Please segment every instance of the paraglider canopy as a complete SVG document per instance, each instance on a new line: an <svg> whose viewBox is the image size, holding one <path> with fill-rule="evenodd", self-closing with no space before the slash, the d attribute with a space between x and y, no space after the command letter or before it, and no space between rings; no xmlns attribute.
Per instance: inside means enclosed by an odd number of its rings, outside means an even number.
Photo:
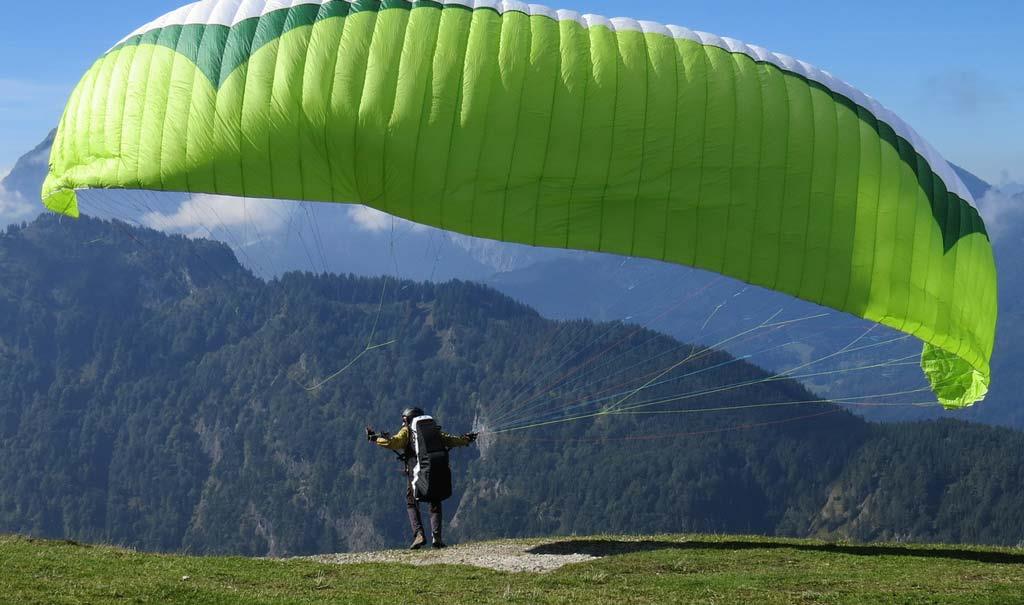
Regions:
<svg viewBox="0 0 1024 605"><path fill-rule="evenodd" d="M79 211L75 189L106 187L179 191L328 202L357 202L418 222L490 239L646 257L707 269L891 326L925 341L921 364L938 399L949 408L971 405L987 392L996 316L996 280L991 245L969 193L947 163L903 121L859 90L809 64L728 38L633 19L610 19L510 1L203 0L183 7L131 33L93 65L71 96L56 138L42 198L49 209L75 217Z"/></svg>

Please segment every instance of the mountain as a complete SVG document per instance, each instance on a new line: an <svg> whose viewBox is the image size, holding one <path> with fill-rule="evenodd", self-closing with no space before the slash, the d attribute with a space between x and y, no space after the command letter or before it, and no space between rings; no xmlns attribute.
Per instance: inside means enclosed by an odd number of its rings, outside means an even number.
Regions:
<svg viewBox="0 0 1024 605"><path fill-rule="evenodd" d="M96 215L195 237L211 237L229 244L240 261L259 277L270 279L294 270L434 281L461 279L483 282L555 319L618 320L647 327L686 341L719 346L737 356L747 358L774 373L797 375L813 391L834 399L857 403L851 409L874 420L891 421L951 417L1024 428L1024 411L1017 403L1017 341L1008 337L1019 321L1018 302L1024 294L1013 258L1024 237L1024 202L1008 197L965 170L956 168L986 215L995 244L1000 275L1001 317L994 363L993 391L984 403L971 410L950 415L933 408L904 405L923 401L919 390L926 387L919 369L904 361L918 353L921 345L892 331L766 290L694 269L654 261L572 251L544 249L477 239L416 225L361 206L225 199L214 196L111 190L82 192L82 206ZM50 138L21 160L4 182L36 196L41 181ZM872 347L836 356L845 345L856 340ZM757 330L758 324L774 317L770 323L791 322L780 328ZM899 397L874 397L881 394L911 392ZM753 329L751 337L732 338ZM859 369L880 366L874 373ZM865 402L888 404L876 406L859 405Z"/></svg>
<svg viewBox="0 0 1024 605"><path fill-rule="evenodd" d="M0 180L0 228L8 224L32 219L43 210L39 200L39 192L47 171L49 154L55 134L55 129L34 149L20 158L10 172Z"/></svg>
<svg viewBox="0 0 1024 605"><path fill-rule="evenodd" d="M843 382L851 368L904 357L920 351L920 344L909 341L892 343L867 351L868 356L845 355L827 358L858 337L864 344L890 341L899 337L891 330L781 294L712 273L644 259L625 259L608 255L589 255L573 259L558 259L495 275L484 282L498 290L535 307L545 316L560 319L587 318L633 322L683 340L722 347L736 355L748 357L773 372L784 372L795 367L806 367L805 373L832 373L805 379L816 392L834 396L850 395ZM787 324L776 330L756 330L764 322ZM920 379L918 375L902 371L896 379L903 381ZM736 338L752 330L751 336ZM889 391L902 390L894 385Z"/></svg>
<svg viewBox="0 0 1024 605"><path fill-rule="evenodd" d="M2 181L2 187L9 192L15 192L27 200L37 201L48 169L48 162L51 148L57 129L53 129L44 140L31 151L19 158L9 174Z"/></svg>
<svg viewBox="0 0 1024 605"><path fill-rule="evenodd" d="M393 276L419 280L482 279L496 272L519 268L563 252L477 239L409 223L361 206L286 202L251 199L243 202L209 195L191 195L169 192L114 190L89 190L80 193L83 211L95 217L117 219L129 223L197 237L210 237L229 244L248 267L263 278L272 278L294 270ZM0 226L33 218L43 210L39 198L55 131L21 159L0 183Z"/></svg>
<svg viewBox="0 0 1024 605"><path fill-rule="evenodd" d="M46 214L27 226L10 226L0 237L0 393L0 532L119 543L149 550L282 555L399 546L407 537L401 476L391 455L364 442L363 426L393 429L399 410L412 402L428 408L453 432L482 429L480 447L452 452L457 491L447 505L453 539L606 532L741 532L777 535L1017 544L1024 532L1024 434L954 421L891 425L874 425L822 401L794 380L780 380L740 359L619 322L553 321L488 287L456 281L441 284L294 272L266 282L241 265L227 245L88 218L70 222Z"/></svg>
<svg viewBox="0 0 1024 605"><path fill-rule="evenodd" d="M858 398L864 395L916 391L926 387L915 364L889 365L890 360L911 358L920 352L920 344L912 339L883 344L903 337L898 332L767 290L703 272L654 261L597 255L550 259L524 268L494 275L485 283L538 309L545 316L563 318L627 319L680 339L712 345L740 334L776 313L787 319L804 318L827 312L827 317L792 324L752 342L732 340L721 345L733 355L749 357L767 370L783 373L823 358L800 374L815 374L801 379L809 388L830 398ZM854 411L877 421L947 418L1024 428L1024 409L1018 396L1024 386L1019 368L1024 346L1016 336L1024 326L1024 280L1016 253L1024 243L1024 194L1008 195L961 168L955 168L976 199L989 227L999 278L1000 312L992 364L992 390L983 402L967 410L947 413L932 407L894 406L854 407ZM867 334L865 342L880 346L852 355L833 356L850 342ZM874 398L883 403L902 403L923 400L919 391L907 396ZM868 374L852 369L885 364L886 369Z"/></svg>
<svg viewBox="0 0 1024 605"><path fill-rule="evenodd" d="M962 181L975 200L980 200L992 189L991 185L972 173L954 164L950 164L956 174Z"/></svg>

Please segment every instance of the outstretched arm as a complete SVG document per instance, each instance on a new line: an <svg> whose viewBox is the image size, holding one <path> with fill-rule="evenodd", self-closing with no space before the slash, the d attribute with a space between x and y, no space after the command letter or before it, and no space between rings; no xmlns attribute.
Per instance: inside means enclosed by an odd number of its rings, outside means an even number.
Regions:
<svg viewBox="0 0 1024 605"><path fill-rule="evenodd" d="M475 433L467 433L460 436L456 436L445 433L442 433L442 440L446 448L463 447L468 446L476 440L477 434Z"/></svg>
<svg viewBox="0 0 1024 605"><path fill-rule="evenodd" d="M378 436L374 443L379 446L396 451L404 451L408 444L409 438L409 432L408 428L403 426L393 437Z"/></svg>

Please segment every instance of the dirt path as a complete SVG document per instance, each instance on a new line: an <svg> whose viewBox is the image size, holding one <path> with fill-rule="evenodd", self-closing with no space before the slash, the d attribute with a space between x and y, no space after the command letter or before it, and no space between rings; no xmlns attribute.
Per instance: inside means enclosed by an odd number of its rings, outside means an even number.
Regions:
<svg viewBox="0 0 1024 605"><path fill-rule="evenodd" d="M400 550L322 555L302 558L325 563L342 564L389 562L417 565L459 564L512 572L548 572L568 564L589 561L614 552L592 554L575 552L570 549L549 548L558 545L548 539L532 541L499 541L450 546L440 550L434 550L428 547L417 551ZM553 550L558 552L545 552Z"/></svg>

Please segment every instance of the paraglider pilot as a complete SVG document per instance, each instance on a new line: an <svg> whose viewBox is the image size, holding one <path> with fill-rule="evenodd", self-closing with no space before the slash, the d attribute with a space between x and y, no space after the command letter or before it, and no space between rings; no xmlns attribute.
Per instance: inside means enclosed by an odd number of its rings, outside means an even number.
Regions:
<svg viewBox="0 0 1024 605"><path fill-rule="evenodd" d="M442 501L451 496L452 490L451 474L448 462L448 449L468 446L476 440L477 433L466 433L460 436L455 436L442 432L440 425L420 408L410 407L402 411L403 426L393 437L384 432L378 433L367 426L367 437L370 442L399 453L399 457L405 464L405 474L408 478L407 495L407 505L409 521L415 537L409 549L418 549L426 543L418 502L429 502L433 548L445 548L442 538Z"/></svg>

